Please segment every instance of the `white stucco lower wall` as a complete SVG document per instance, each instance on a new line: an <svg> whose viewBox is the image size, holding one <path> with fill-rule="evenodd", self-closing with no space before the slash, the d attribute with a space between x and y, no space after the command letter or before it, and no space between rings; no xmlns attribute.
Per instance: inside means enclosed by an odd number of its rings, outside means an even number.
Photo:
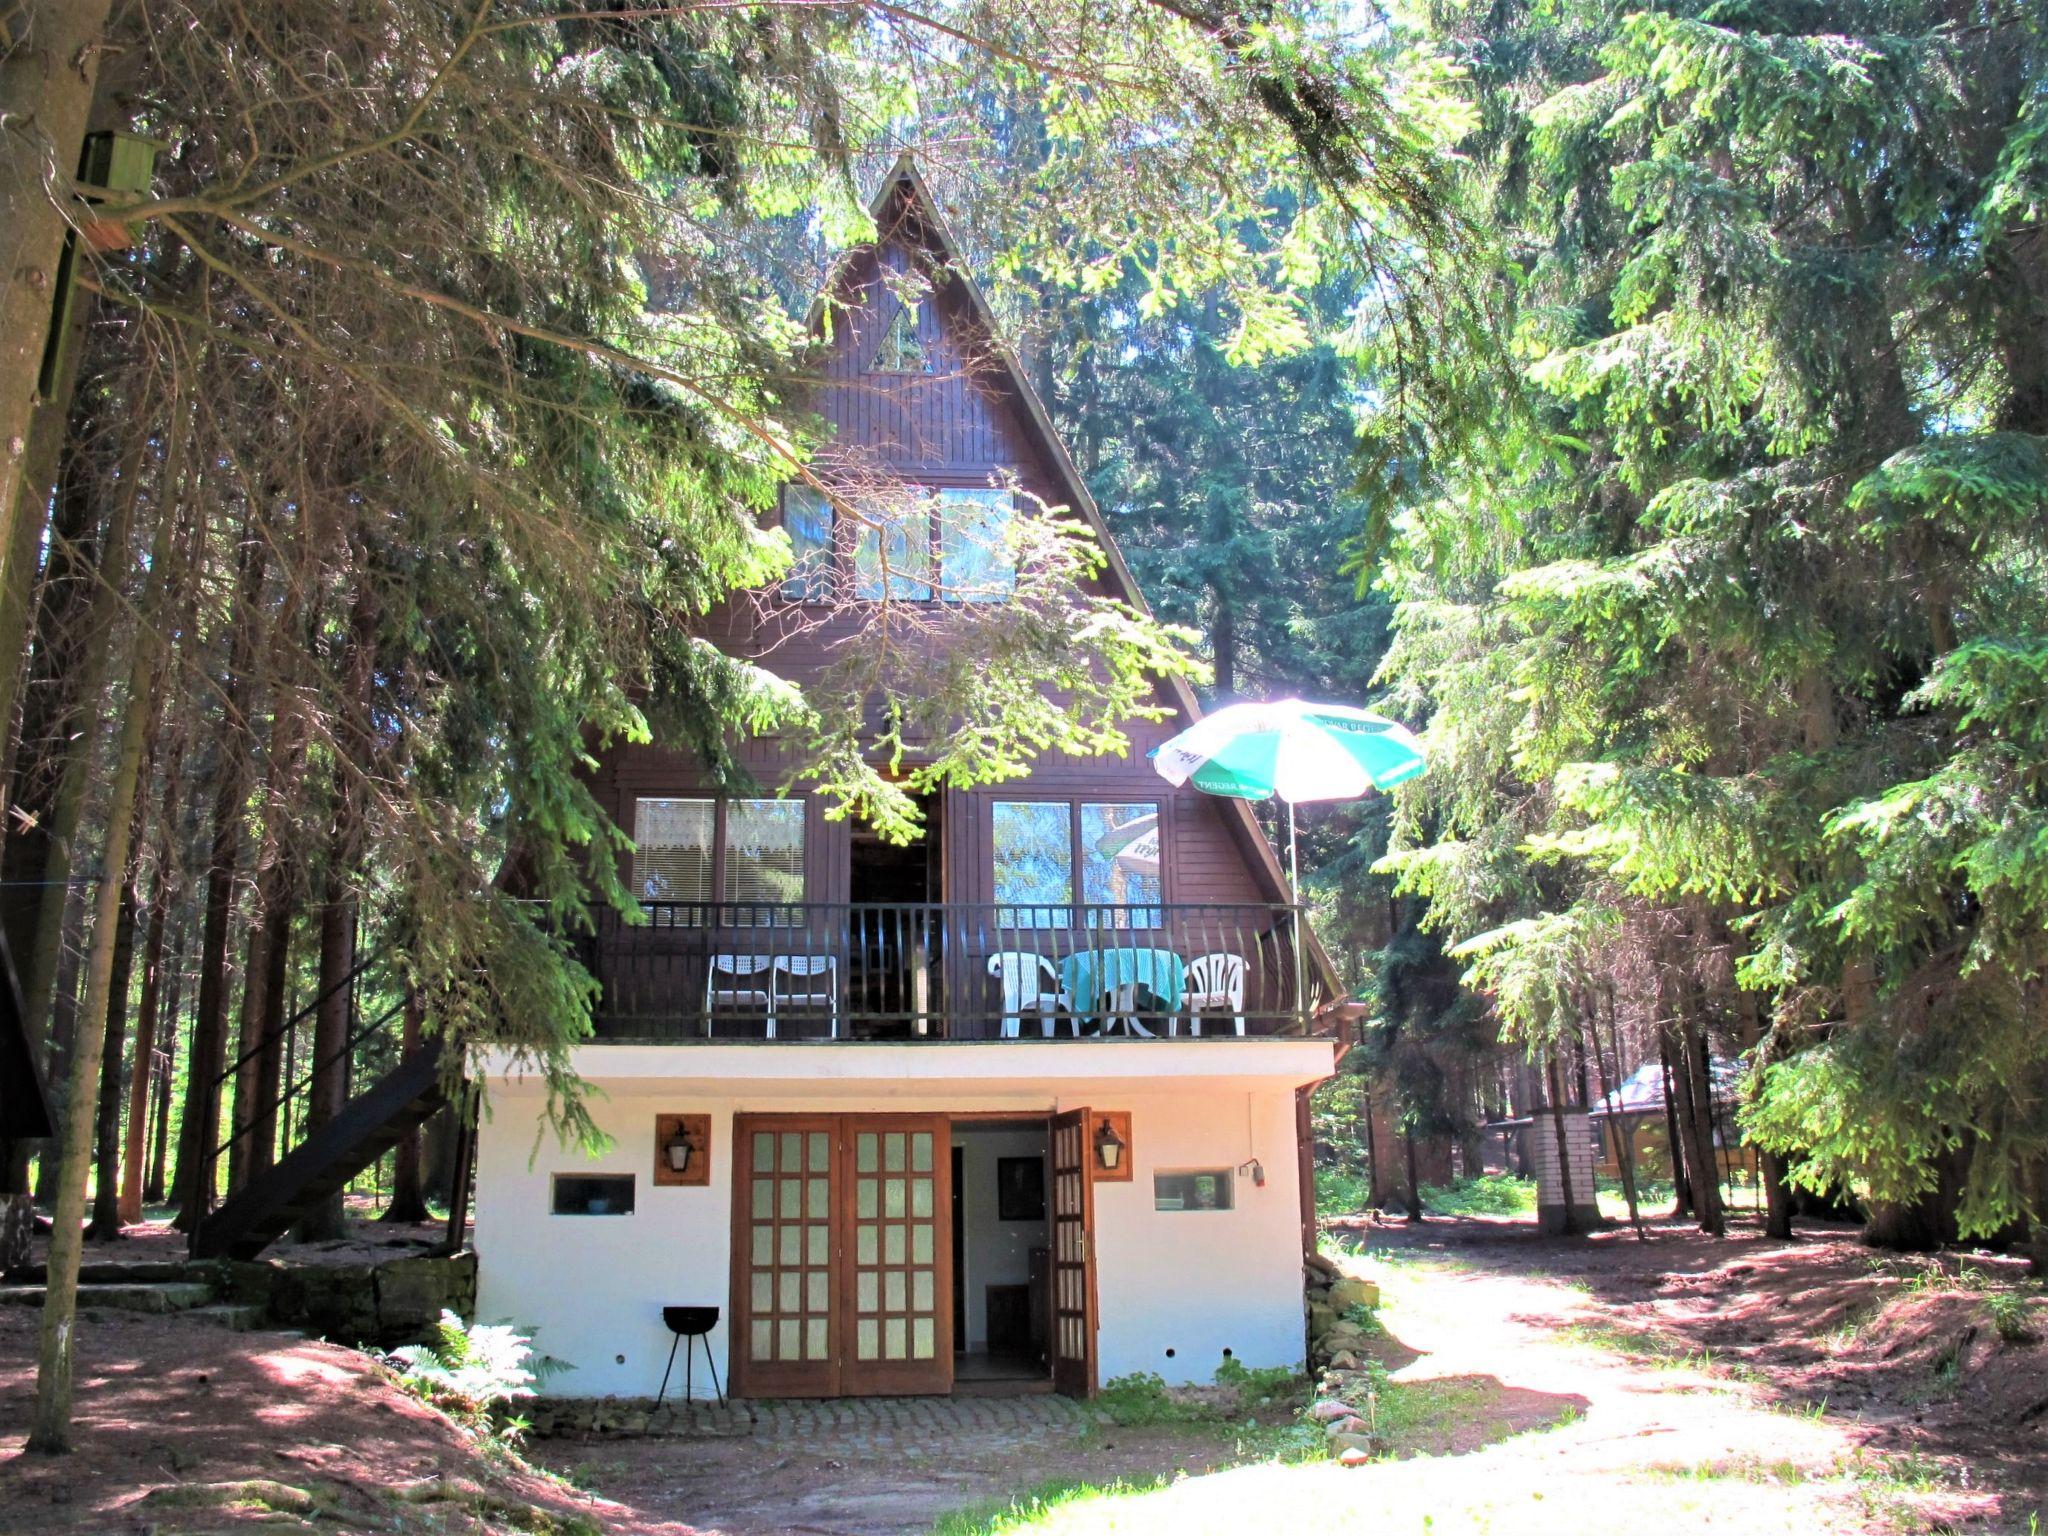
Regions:
<svg viewBox="0 0 2048 1536"><path fill-rule="evenodd" d="M1133 1051L1067 1052L1064 1073L1019 1078L991 1069L1041 1053L1011 1045L974 1050L948 1070L945 1046L752 1053L740 1057L746 1076L702 1071L723 1065L709 1048L689 1047L650 1057L644 1049L588 1047L579 1066L600 1091L593 1115L615 1144L596 1158L562 1148L541 1128L542 1092L533 1080L494 1074L477 1150L475 1239L480 1259L478 1316L536 1329L536 1348L575 1367L546 1385L559 1395L653 1395L672 1341L659 1315L664 1304L716 1304L730 1321L731 1120L735 1113L906 1111L1037 1114L1082 1107L1130 1112L1132 1180L1095 1186L1100 1379L1153 1370L1173 1383L1207 1381L1228 1352L1249 1366L1299 1363L1303 1350L1299 1207L1293 1088L1329 1071L1329 1048L1320 1042L1176 1045L1138 1041ZM702 1113L712 1117L712 1181L701 1188L653 1187L653 1120L658 1113ZM1155 1171L1237 1168L1256 1157L1265 1183L1233 1172L1236 1205L1229 1211L1157 1212L1152 1204ZM636 1174L636 1210L626 1217L550 1215L551 1175L585 1170ZM727 1379L729 1345L724 1321L711 1337L721 1379ZM792 1068L792 1058L814 1055L834 1069L830 1080ZM699 1350L695 1392L712 1395ZM681 1359L670 1391L681 1390Z"/></svg>

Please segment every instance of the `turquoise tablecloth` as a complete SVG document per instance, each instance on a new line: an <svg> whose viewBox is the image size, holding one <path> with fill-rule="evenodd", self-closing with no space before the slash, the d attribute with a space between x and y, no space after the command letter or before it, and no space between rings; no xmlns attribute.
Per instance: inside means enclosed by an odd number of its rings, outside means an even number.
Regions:
<svg viewBox="0 0 2048 1536"><path fill-rule="evenodd" d="M1092 1016L1102 1011L1104 998L1113 988L1135 984L1147 989L1168 1013L1178 1012L1185 994L1186 963L1171 949L1144 947L1120 947L1076 952L1059 963L1061 984L1077 1014Z"/></svg>

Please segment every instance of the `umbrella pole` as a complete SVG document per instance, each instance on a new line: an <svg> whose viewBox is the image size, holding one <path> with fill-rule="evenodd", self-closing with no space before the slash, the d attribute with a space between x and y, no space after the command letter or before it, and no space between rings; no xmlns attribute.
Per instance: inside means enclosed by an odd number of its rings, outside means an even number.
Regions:
<svg viewBox="0 0 2048 1536"><path fill-rule="evenodd" d="M1306 1023L1305 958L1303 948L1302 899L1299 883L1295 804L1290 799L1286 802L1288 811L1290 895L1293 904L1292 917L1295 982L1296 992L1295 999L1297 1011Z"/></svg>

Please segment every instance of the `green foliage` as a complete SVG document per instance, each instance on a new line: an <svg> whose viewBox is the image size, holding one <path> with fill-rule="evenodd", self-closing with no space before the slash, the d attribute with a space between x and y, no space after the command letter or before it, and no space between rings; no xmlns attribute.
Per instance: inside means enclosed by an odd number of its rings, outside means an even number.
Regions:
<svg viewBox="0 0 2048 1536"><path fill-rule="evenodd" d="M1080 1511L1092 1503L1165 1487L1169 1480L1163 1476L1149 1479L1119 1479L1105 1483L1091 1483L1076 1479L1059 1478L1047 1480L1019 1493L947 1513L933 1526L934 1536L1019 1536L1042 1528L1047 1519Z"/></svg>
<svg viewBox="0 0 2048 1536"><path fill-rule="evenodd" d="M477 1425L488 1423L495 1412L514 1400L531 1397L542 1374L557 1367L555 1361L535 1359L530 1337L507 1325L465 1323L455 1312L444 1309L436 1326L436 1342L404 1346L389 1355L400 1384L424 1400L449 1409L465 1421ZM515 1435L523 1426L514 1420L509 1427Z"/></svg>
<svg viewBox="0 0 2048 1536"><path fill-rule="evenodd" d="M1839 12L1785 0L1627 11L1587 0L1515 12L1452 0L1416 22L1422 42L1469 61L1477 127L1463 142L1468 208L1496 236L1498 293L1520 372L1510 403L1481 426L1392 403L1368 432L1409 443L1403 482L1381 486L1386 535L1363 549L1398 606L1385 677L1429 721L1432 772L1402 790L1387 871L1412 894L1507 1034L1534 1044L1572 1035L1601 998L1624 1016L1677 1020L1758 1050L1743 1128L1814 1190L1850 1184L1883 1203L1937 1189L1936 1160L1967 1163L1957 1196L1962 1231L1987 1234L2032 1211L2023 1170L2048 1151L2048 778L2048 596L2039 510L2048 494L2048 355L2037 325L2048 262L2015 209L2038 206L2048 33L2015 8L1958 31L1940 7L1900 0ZM1480 390L1488 358L1453 344L1426 357L1437 399Z"/></svg>
<svg viewBox="0 0 2048 1536"><path fill-rule="evenodd" d="M1426 1208L1433 1213L1445 1215L1524 1215L1533 1213L1536 1207L1536 1181L1505 1174L1492 1174L1446 1186L1424 1185L1421 1191Z"/></svg>
<svg viewBox="0 0 2048 1536"><path fill-rule="evenodd" d="M1213 1378L1217 1385L1234 1389L1241 1404L1253 1404L1303 1389L1305 1379L1300 1373L1287 1366L1248 1367L1233 1357L1225 1360L1218 1367Z"/></svg>
<svg viewBox="0 0 2048 1536"><path fill-rule="evenodd" d="M1370 1178L1367 1173L1346 1169L1320 1168L1316 1171L1316 1192L1317 1212L1319 1216L1353 1215L1367 1209L1370 1203Z"/></svg>
<svg viewBox="0 0 2048 1536"><path fill-rule="evenodd" d="M1158 1373L1140 1372L1114 1378L1105 1383L1093 1401L1095 1408L1118 1427L1138 1427L1168 1424L1215 1422L1215 1410L1208 1405L1194 1400L1174 1397Z"/></svg>
<svg viewBox="0 0 2048 1536"><path fill-rule="evenodd" d="M1999 1338L2010 1345L2029 1342L2034 1338L2033 1309L2028 1295L2020 1291L2001 1291L1987 1297L1985 1307Z"/></svg>

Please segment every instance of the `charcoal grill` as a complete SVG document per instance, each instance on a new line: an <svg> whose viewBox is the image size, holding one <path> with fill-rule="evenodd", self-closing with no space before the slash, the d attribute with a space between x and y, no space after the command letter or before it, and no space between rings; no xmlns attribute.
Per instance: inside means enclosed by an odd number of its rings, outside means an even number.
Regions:
<svg viewBox="0 0 2048 1536"><path fill-rule="evenodd" d="M687 1340L685 1391L685 1403L692 1400L692 1369L696 1347L701 1339L720 1405L727 1405L727 1399L719 1380L708 1335L720 1320L720 1309L714 1306L665 1306L662 1310L663 1321L674 1336L656 1407L661 1405L672 1370L675 1353Z"/></svg>

